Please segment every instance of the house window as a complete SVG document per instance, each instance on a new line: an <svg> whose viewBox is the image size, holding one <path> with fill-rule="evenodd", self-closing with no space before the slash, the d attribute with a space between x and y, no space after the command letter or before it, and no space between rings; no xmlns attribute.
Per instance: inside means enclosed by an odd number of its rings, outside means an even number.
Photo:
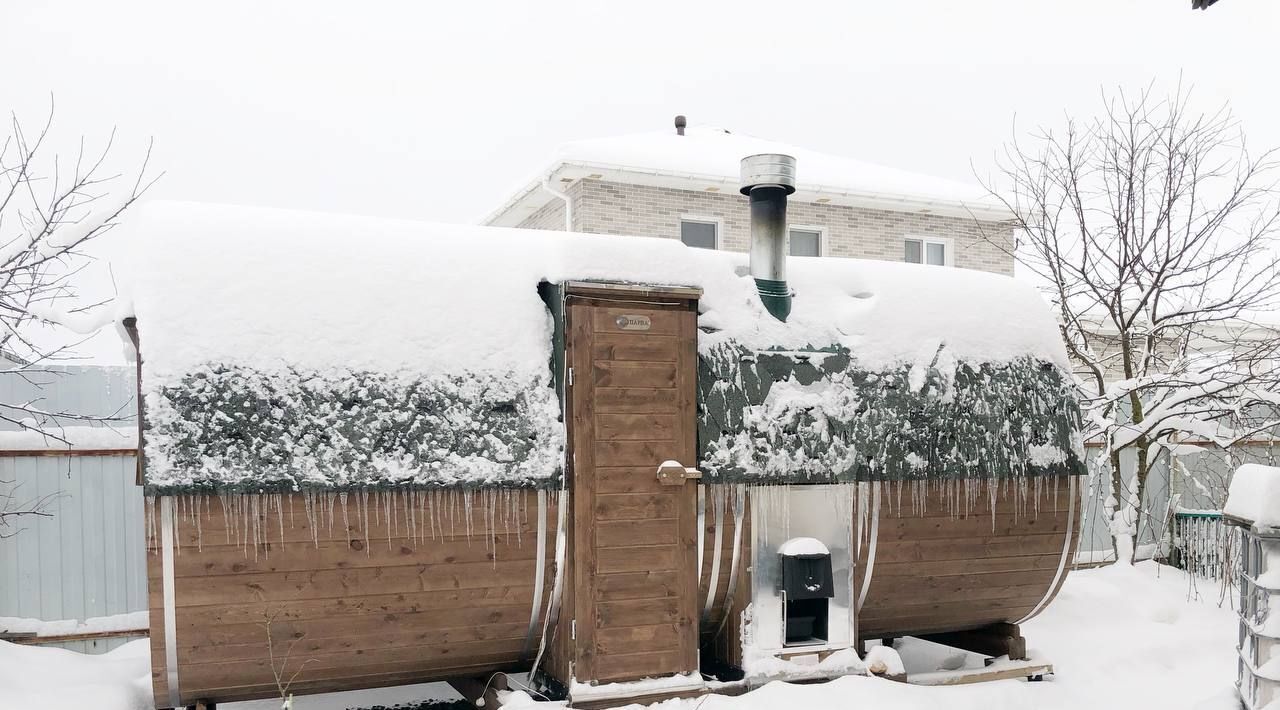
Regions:
<svg viewBox="0 0 1280 710"><path fill-rule="evenodd" d="M789 255L794 256L801 256L816 257L822 255L822 230L813 228L798 227L789 229Z"/></svg>
<svg viewBox="0 0 1280 710"><path fill-rule="evenodd" d="M950 266L953 262L952 247L950 239L928 238L909 238L904 241L904 261L911 263L916 263L943 266Z"/></svg>
<svg viewBox="0 0 1280 710"><path fill-rule="evenodd" d="M695 248L714 249L718 248L718 222L709 220L682 219L680 225L682 242L686 245Z"/></svg>

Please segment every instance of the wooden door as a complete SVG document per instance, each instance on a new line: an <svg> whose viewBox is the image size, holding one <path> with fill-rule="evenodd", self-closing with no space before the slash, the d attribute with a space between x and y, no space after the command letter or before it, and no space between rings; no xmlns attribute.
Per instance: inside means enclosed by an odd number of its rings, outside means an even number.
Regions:
<svg viewBox="0 0 1280 710"><path fill-rule="evenodd" d="M698 665L696 535L696 481L661 484L656 473L661 463L670 459L691 467L696 464L696 301L687 298L663 299L650 292L643 297L611 296L593 288L584 292L567 292L567 365L572 368L569 403L569 433L572 449L573 562L572 675L580 682L613 682L697 671Z"/></svg>

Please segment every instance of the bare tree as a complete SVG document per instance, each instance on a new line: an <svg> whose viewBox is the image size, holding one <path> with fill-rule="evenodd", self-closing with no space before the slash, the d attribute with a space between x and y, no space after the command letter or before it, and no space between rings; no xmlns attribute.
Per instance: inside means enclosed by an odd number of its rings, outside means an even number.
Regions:
<svg viewBox="0 0 1280 710"><path fill-rule="evenodd" d="M1039 281L1058 316L1063 337L1082 383L1087 437L1104 443L1103 467L1110 472L1107 512L1117 559L1132 561L1139 525L1162 529L1164 521L1150 521L1142 499L1154 464L1193 441L1231 449L1244 440L1275 428L1280 375L1274 363L1280 341L1268 316L1280 302L1280 263L1274 247L1280 222L1276 156L1270 151L1255 156L1247 150L1242 129L1226 108L1206 114L1191 108L1190 92L1181 90L1162 100L1151 93L1103 95L1104 113L1087 121L1068 118L1062 128L1037 130L1028 140L1010 142L998 160L997 177L986 185L1013 212L1017 242L1011 253Z"/></svg>
<svg viewBox="0 0 1280 710"><path fill-rule="evenodd" d="M265 630L270 665L281 703L282 710L290 710L293 705L292 695L290 691L291 686L308 664L317 660L313 658L306 659L298 665L292 674L286 676L293 652L298 643L305 639L305 632L295 633L288 645L283 656L278 665L275 653L275 642L273 638L272 627L276 620L285 609L278 608L274 610L263 610L264 621L260 624Z"/></svg>
<svg viewBox="0 0 1280 710"><path fill-rule="evenodd" d="M56 373L55 364L71 357L82 338L50 343L46 335L50 327L88 336L106 324L113 312L105 302L84 302L77 288L78 278L91 259L84 248L114 227L123 213L161 176L148 176L149 144L137 172L129 177L111 171L108 163L115 137L115 130L99 149L90 149L82 137L72 155L61 155L52 149L53 104L45 120L36 131L29 131L15 114L11 114L8 136L0 139L0 376L21 379L38 386L35 374ZM19 430L35 432L55 442L68 443L61 432L66 424L103 423L124 418L123 413L91 413L53 409L42 405L42 397L21 401L0 401L0 420ZM15 520L47 514L48 498L21 500L12 482L0 481L0 535L11 534Z"/></svg>

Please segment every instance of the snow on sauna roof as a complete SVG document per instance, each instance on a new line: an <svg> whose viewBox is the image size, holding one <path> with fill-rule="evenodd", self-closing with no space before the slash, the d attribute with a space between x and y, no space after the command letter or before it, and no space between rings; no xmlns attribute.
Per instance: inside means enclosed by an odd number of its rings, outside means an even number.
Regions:
<svg viewBox="0 0 1280 710"><path fill-rule="evenodd" d="M924 212L998 220L1009 219L1009 211L980 186L906 171L706 126L690 126L682 137L670 130L570 142L561 146L546 173L521 188L514 197L484 221L495 226L514 226L553 197L541 188L542 177L554 177L553 183L585 177L704 191L709 187L736 194L739 178L739 163L744 156L762 153L783 153L797 158L798 200L811 201L824 197L833 203L899 211Z"/></svg>
<svg viewBox="0 0 1280 710"><path fill-rule="evenodd" d="M943 348L955 362L1005 363L1029 357L1068 368L1066 354L1046 307L1031 287L1004 276L950 268L841 259L791 259L794 311L785 325L765 313L746 270L747 255L692 249L679 241L407 222L255 208L164 202L147 204L125 229L128 256L121 263L128 315L136 316L142 354L147 482L155 489L257 485L265 476L287 486L401 483L436 485L537 483L558 476L563 437L548 364L552 347L552 319L537 290L541 281L595 280L701 287L699 348L705 351L727 342L753 350L847 347L859 368L874 371L931 363Z"/></svg>
<svg viewBox="0 0 1280 710"><path fill-rule="evenodd" d="M214 357L265 368L344 366L390 372L405 370L434 374L466 370L527 373L546 369L551 323L535 288L540 281L597 280L701 287L700 326L718 331L701 339L708 345L730 336L754 349L847 345L863 368L880 369L934 355L942 344L960 361L1007 362L1027 355L1068 367L1065 351L1044 303L1031 287L1007 277L971 270L852 259L791 259L789 277L795 296L792 315L785 325L769 317L756 297L745 254L692 249L674 240L421 223L257 208L162 202L146 205L132 227L129 296L144 340L145 366L155 378L177 376Z"/></svg>

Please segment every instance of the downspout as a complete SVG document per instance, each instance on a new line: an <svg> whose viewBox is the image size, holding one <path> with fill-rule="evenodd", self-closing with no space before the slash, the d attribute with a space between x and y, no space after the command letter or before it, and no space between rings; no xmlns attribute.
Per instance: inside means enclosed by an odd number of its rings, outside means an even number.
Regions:
<svg viewBox="0 0 1280 710"><path fill-rule="evenodd" d="M572 211L572 202L570 197L565 192L557 190L551 186L550 174L542 180L541 185L542 189L557 198L563 201L565 208L565 231L569 232L573 232Z"/></svg>
<svg viewBox="0 0 1280 710"><path fill-rule="evenodd" d="M751 242L750 251L750 272L755 281L763 305L777 320L785 322L791 310L791 294L786 279L787 235L787 196L795 192L796 160L791 156L779 154L759 154L743 158L741 162L741 193L749 197Z"/></svg>

